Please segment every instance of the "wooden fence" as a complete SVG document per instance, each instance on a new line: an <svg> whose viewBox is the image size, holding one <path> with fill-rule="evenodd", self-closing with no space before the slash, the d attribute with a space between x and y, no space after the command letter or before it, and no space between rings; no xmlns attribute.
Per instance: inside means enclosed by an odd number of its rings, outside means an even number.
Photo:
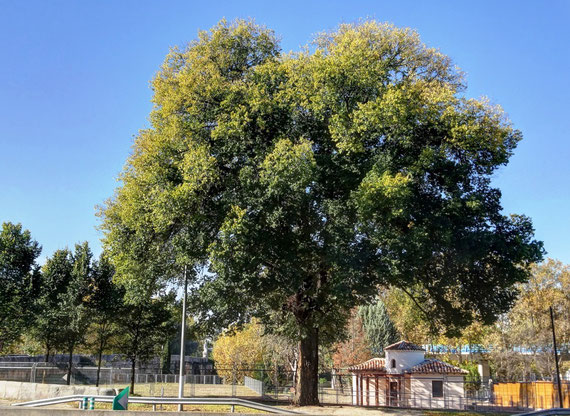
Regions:
<svg viewBox="0 0 570 416"><path fill-rule="evenodd" d="M553 382L545 381L537 381L533 382L525 382L499 383L493 384L493 394L495 404L502 406L541 409L547 409L555 407L561 407L558 402L558 391L557 386ZM570 408L570 382L562 381L562 391L564 408Z"/></svg>

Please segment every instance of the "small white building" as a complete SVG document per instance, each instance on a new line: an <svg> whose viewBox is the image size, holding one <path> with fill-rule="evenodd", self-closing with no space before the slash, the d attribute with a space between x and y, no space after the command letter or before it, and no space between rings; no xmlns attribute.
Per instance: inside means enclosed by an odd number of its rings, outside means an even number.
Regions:
<svg viewBox="0 0 570 416"><path fill-rule="evenodd" d="M403 407L463 409L465 404L464 389L464 376L468 372L450 364L434 359L428 359L424 357L425 351L420 347L406 341L401 341L385 348L385 358L374 358L363 363L353 366L348 369L352 374L353 381L352 386L353 404L361 406L392 406Z"/></svg>

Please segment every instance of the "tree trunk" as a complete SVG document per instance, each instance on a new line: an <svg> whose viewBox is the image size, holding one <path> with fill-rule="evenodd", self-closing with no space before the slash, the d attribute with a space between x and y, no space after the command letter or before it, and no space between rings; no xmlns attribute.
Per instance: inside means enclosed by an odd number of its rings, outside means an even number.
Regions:
<svg viewBox="0 0 570 416"><path fill-rule="evenodd" d="M132 366L131 367L131 382L129 394L134 394L135 377L136 363L136 357L133 357L131 361Z"/></svg>
<svg viewBox="0 0 570 416"><path fill-rule="evenodd" d="M98 387L99 386L100 376L101 365L103 348L104 348L103 342L101 342L99 346L98 357L98 362L96 380L96 387Z"/></svg>
<svg viewBox="0 0 570 416"><path fill-rule="evenodd" d="M50 353L50 349L51 349L49 345L46 344L46 350L45 359L45 363L48 363L49 361Z"/></svg>
<svg viewBox="0 0 570 416"><path fill-rule="evenodd" d="M294 402L297 406L314 405L319 405L318 390L318 328L307 328L305 335L299 342L299 356L297 368L297 378Z"/></svg>
<svg viewBox="0 0 570 416"><path fill-rule="evenodd" d="M67 380L67 385L70 385L71 383L72 366L72 362L74 346L71 346L69 350L69 359L68 363Z"/></svg>

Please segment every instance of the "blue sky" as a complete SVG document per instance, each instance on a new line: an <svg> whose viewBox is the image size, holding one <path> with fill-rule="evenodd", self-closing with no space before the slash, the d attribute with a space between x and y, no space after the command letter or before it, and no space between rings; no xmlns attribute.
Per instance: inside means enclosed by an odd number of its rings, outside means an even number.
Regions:
<svg viewBox="0 0 570 416"><path fill-rule="evenodd" d="M309 41L314 33L334 28L340 23L369 17L417 29L425 43L452 57L467 74L468 96L488 96L493 103L501 104L524 136L510 164L495 175L494 182L502 191L505 213L523 213L533 218L537 238L544 240L548 255L570 264L570 140L570 113L567 104L570 93L570 1L479 1L475 2L439 1L248 1L182 1L104 0L50 1L0 0L0 221L21 222L44 247L42 259L59 249L87 239L97 255L101 250L94 207L111 196L137 130L148 126L151 92L148 84L171 46L182 45L196 37L197 30L212 27L220 18L251 17L277 31L284 51L295 50Z"/></svg>

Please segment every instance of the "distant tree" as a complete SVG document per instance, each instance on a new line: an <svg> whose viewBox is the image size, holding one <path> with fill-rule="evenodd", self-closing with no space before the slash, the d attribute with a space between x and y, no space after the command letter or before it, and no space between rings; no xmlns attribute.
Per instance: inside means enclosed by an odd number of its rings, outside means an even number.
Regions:
<svg viewBox="0 0 570 416"><path fill-rule="evenodd" d="M270 369L270 372L273 371L272 376L275 376L277 369L284 368L288 374L292 374L293 376L291 381L295 384L299 353L297 343L285 336L273 333L265 333L261 340L262 344L264 369Z"/></svg>
<svg viewBox="0 0 570 416"><path fill-rule="evenodd" d="M534 354L540 351L552 346L552 337L549 309L551 305L555 311L557 340L561 348L565 348L567 353L570 346L570 266L554 259L548 259L543 263L533 266L530 280L519 285L520 296L514 306L508 314L508 318L511 324L511 335L518 346L525 347Z"/></svg>
<svg viewBox="0 0 570 416"><path fill-rule="evenodd" d="M375 303L363 306L358 309L358 314L362 321L363 327L371 349L373 354L377 355L383 352L385 347L400 340L400 336L388 314L385 306L381 299L377 299Z"/></svg>
<svg viewBox="0 0 570 416"><path fill-rule="evenodd" d="M495 326L495 331L487 337L487 343L493 345L490 356L493 362L496 375L502 379L509 380L529 379L535 377L540 379L553 377L555 366L552 351L553 345L549 309L551 305L555 313L555 322L558 347L564 352L568 354L570 346L570 266L554 259L548 259L544 262L533 266L530 280L517 286L521 294L514 306ZM516 351L522 348L526 350L526 354L521 354Z"/></svg>
<svg viewBox="0 0 570 416"><path fill-rule="evenodd" d="M50 352L56 347L68 353L67 384L70 384L73 364L73 354L77 347L84 341L91 317L87 308L92 272L92 254L87 242L80 244L76 244L74 253L67 249L57 250L46 262L42 271L42 277L37 305L38 310L31 333L35 339L43 345L45 352L45 362L49 361Z"/></svg>
<svg viewBox="0 0 570 416"><path fill-rule="evenodd" d="M91 347L95 348L97 359L97 367L96 386L99 385L102 360L102 355L104 351L108 347L110 339L117 333L118 329L117 321L119 315L124 308L123 300L124 294L124 289L113 282L114 269L106 255L102 253L98 262L94 263L90 284L90 292L87 303L87 306L92 322L89 329Z"/></svg>
<svg viewBox="0 0 570 416"><path fill-rule="evenodd" d="M43 346L45 353L45 362L48 362L52 351L58 345L58 341L61 339L60 334L61 325L63 325L61 312L62 310L61 306L62 300L67 292L72 280L73 266L73 260L72 253L67 249L58 250L50 257L46 261L42 269L42 276L40 289L40 293L37 304L39 311L35 318L32 330L33 337Z"/></svg>
<svg viewBox="0 0 570 416"><path fill-rule="evenodd" d="M37 242L33 240L29 231L23 229L20 224L9 223L3 223L0 233L0 354L12 343L18 339L29 326L33 317L33 308L37 295L37 286L39 279L39 274L36 264L36 260L42 250Z"/></svg>
<svg viewBox="0 0 570 416"><path fill-rule="evenodd" d="M173 319L172 309L176 294L171 293L167 295L151 297L144 299L138 297L136 303L125 303L123 310L117 315L118 333L114 340L114 348L120 353L127 357L131 364L131 381L130 392L134 394L135 388L136 363L145 362L160 354L161 348L176 331Z"/></svg>
<svg viewBox="0 0 570 416"><path fill-rule="evenodd" d="M63 348L68 353L67 385L70 385L73 363L73 355L75 350L85 339L92 316L89 312L87 303L89 297L90 285L92 278L92 253L87 242L75 245L75 250L71 257L71 277L67 290L61 293L59 297L59 309L56 313L58 320L59 326L57 330L57 345Z"/></svg>
<svg viewBox="0 0 570 416"><path fill-rule="evenodd" d="M219 335L213 344L212 357L215 363L217 373L226 380L231 382L235 381L242 382L246 375L251 377L255 372L255 368L263 364L264 344L262 341L263 329L260 324L254 321L244 325L242 329L232 328L226 332Z"/></svg>
<svg viewBox="0 0 570 416"><path fill-rule="evenodd" d="M481 377L478 370L478 366L476 362L470 361L467 361L459 363L451 363L456 365L465 370L469 372L464 378L464 387L465 391L469 393L473 393L479 391L481 384Z"/></svg>
<svg viewBox="0 0 570 416"><path fill-rule="evenodd" d="M372 354L371 347L364 330L362 319L356 309L352 311L351 316L347 323L346 330L346 339L332 347L334 351L332 358L335 369L342 369L352 365L358 364L372 358Z"/></svg>
<svg viewBox="0 0 570 416"><path fill-rule="evenodd" d="M196 294L201 321L221 328L235 322L247 322L252 315L299 343L299 367L294 403L304 405L318 404L318 346L333 343L344 327L350 310L373 299L379 286L400 288L451 336L475 320L491 323L511 306L517 296L513 286L528 279L530 263L541 260L542 244L534 240L531 221L523 216L504 216L499 191L491 185L492 174L507 162L522 137L498 106L465 97L465 81L451 60L436 49L425 46L415 31L372 21L341 25L338 30L318 35L313 48L282 56L277 38L271 30L248 21L222 22L183 49L172 49L153 81L154 103L149 128L141 131L123 172L121 186L102 211L106 246L112 255L119 277L138 289L178 275L183 264L208 264ZM153 267L161 273L145 273Z"/></svg>

